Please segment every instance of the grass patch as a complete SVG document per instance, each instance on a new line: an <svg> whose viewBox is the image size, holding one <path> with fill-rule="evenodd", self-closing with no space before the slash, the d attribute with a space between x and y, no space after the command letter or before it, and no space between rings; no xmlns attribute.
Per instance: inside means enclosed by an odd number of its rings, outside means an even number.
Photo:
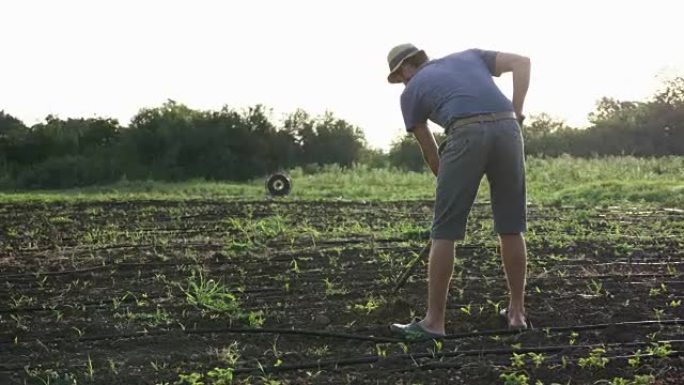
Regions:
<svg viewBox="0 0 684 385"><path fill-rule="evenodd" d="M543 204L590 205L599 204L630 204L684 207L684 157L673 156L660 158L610 157L591 159L579 159L566 156L552 159L527 158L527 182L528 200L533 203ZM293 192L285 200L363 200L384 201L434 199L436 180L429 172L407 172L390 169L373 169L363 166L346 169L329 165L319 172L310 174L299 168L289 171L293 184ZM234 183L197 180L174 183L150 181L122 181L111 185L53 191L8 191L0 193L0 203L69 201L196 200L234 200L238 199L259 200L268 198L265 187L265 177L244 183ZM478 195L478 201L489 200L489 187L484 177Z"/></svg>
<svg viewBox="0 0 684 385"><path fill-rule="evenodd" d="M634 203L647 204L657 204L665 206L680 207L684 206L684 182L668 181L628 181L610 180L582 184L575 186L570 186L550 195L549 202L560 204L569 202L575 204L613 204L617 205Z"/></svg>

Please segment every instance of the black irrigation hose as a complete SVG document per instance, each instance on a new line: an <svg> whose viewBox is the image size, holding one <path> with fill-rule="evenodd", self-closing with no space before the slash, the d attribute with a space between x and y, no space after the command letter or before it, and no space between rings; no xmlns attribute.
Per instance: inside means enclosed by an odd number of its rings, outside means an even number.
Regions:
<svg viewBox="0 0 684 385"><path fill-rule="evenodd" d="M163 249L173 247L192 247L201 248L205 247L220 248L226 246L223 244L217 244L190 242L188 243L164 244L149 243L131 244L115 244L96 247L79 245L72 246L68 250L75 251L88 252L119 249L133 249L156 248ZM315 245L341 245L365 242L378 243L403 242L424 242L430 238L428 236L412 237L407 238L405 237L373 238L373 234L350 234L358 238L350 239L330 239L332 240L319 239L315 241ZM477 244L459 244L456 249L498 249L497 244L489 245L482 242ZM45 247L41 248L21 248L12 251L21 253L26 252L34 253L55 251L55 247ZM292 246L292 242L277 242L264 245L268 247ZM293 245L302 246L309 242L297 242ZM563 234L568 235L574 235L564 230Z"/></svg>
<svg viewBox="0 0 684 385"><path fill-rule="evenodd" d="M163 263L148 262L146 263L117 263L78 269L47 272L37 272L0 275L0 280L29 277L50 276L66 275L87 273L107 269L114 269L121 266L127 267L134 266L146 267L149 266L173 266L198 265L202 263ZM130 244L113 245L90 249L83 248L82 251L88 252L122 248L147 248L154 247L163 248L183 246L188 246L192 247L199 246L207 246L219 248L226 247L222 244L190 243L184 243L182 244L169 244L165 245L145 244L134 245ZM316 241L317 245L329 245L364 242L369 240L356 240ZM414 241L413 239L399 238L388 238L386 239L373 239L372 242L382 243L397 242L407 242ZM19 252L26 251L49 251L49 249L41 250L26 249L22 250L20 248ZM477 245L468 245L461 248L477 248ZM316 253L325 251L325 249L316 248ZM295 250L296 254L301 255L301 250Z"/></svg>
<svg viewBox="0 0 684 385"><path fill-rule="evenodd" d="M115 298L105 299L98 301L94 301L77 303L73 303L45 306L32 306L12 308L0 308L0 314L26 313L60 311L76 311L82 309L94 310L107 309L114 311L113 304L114 300L118 301L120 307L127 307L139 300L134 296L130 296L124 299ZM166 295L147 295L144 299L149 305L136 305L134 309L157 309L157 304L153 301L163 299L175 299L184 298L185 296L181 295L170 297ZM179 304L168 305L164 306L165 310L176 308L186 308L197 309L196 307L183 303Z"/></svg>
<svg viewBox="0 0 684 385"><path fill-rule="evenodd" d="M138 263L128 262L100 265L86 268L70 270L39 272L10 274L0 275L0 280L49 276L72 275L95 272L101 270L110 269L114 270L122 267L127 268L131 268L138 267L142 268L151 267L165 267L194 266L207 264L204 262L144 262ZM592 263L592 266L606 266L615 265L638 266L667 266L684 264L684 261L658 262L642 262L614 261L613 262L597 263ZM567 266L578 266L582 264L565 264L557 264L558 267ZM613 276L604 274L603 276L594 276L589 278L609 278ZM556 278L581 278L585 276L567 276L565 277L553 277ZM630 276L634 277L645 276L645 275L632 274ZM319 249L315 252L324 252L326 249ZM542 277L532 278L530 279L542 279ZM577 260L577 262L581 262L585 260ZM666 273L661 276L668 276ZM477 248L480 246L471 246ZM462 247L466 249L471 247ZM297 255L301 255L300 251Z"/></svg>
<svg viewBox="0 0 684 385"><path fill-rule="evenodd" d="M217 248L225 246L224 244L217 244L190 242L188 243L166 244L147 243L133 244L115 244L102 246L94 248L90 246L77 245L70 247L70 251L78 251L89 252L116 249L122 249L165 248L182 246L187 247L213 247ZM403 242L424 242L430 238L426 235L417 237L413 236L408 238L404 237L374 238L373 234L351 234L350 236L358 237L353 239L346 238L342 239L319 239L315 241L315 245L341 245L365 242L378 243ZM457 245L457 249L476 249L480 248L489 249L498 249L497 244L489 245L482 242L477 244L463 244ZM24 252L42 252L55 251L55 247L44 247L40 248L21 248L12 251L21 253ZM292 242L275 242L264 246L272 247L283 246L291 246ZM307 242L297 242L293 245L300 246ZM562 233L566 235L574 235L564 230Z"/></svg>
<svg viewBox="0 0 684 385"><path fill-rule="evenodd" d="M176 330L171 332L167 331L157 331L91 336L72 338L58 338L42 341L37 339L29 341L19 341L18 344L25 344L38 343L47 344L63 342L86 342L106 340L114 340L155 336L161 336L178 332L189 335L218 333L253 334L301 335L316 337L366 341L380 343L389 343L402 342L406 343L425 342L420 340L414 341L388 337L378 337L344 333L281 328L215 328ZM565 331L598 330L613 327L636 326L667 325L684 325L684 319L673 319L671 320L658 320L636 321L557 327L537 328L530 331L560 332ZM441 339L448 340L454 340L485 336L518 334L522 331L504 329L465 333L449 334ZM0 341L7 344L14 343L10 340Z"/></svg>
<svg viewBox="0 0 684 385"><path fill-rule="evenodd" d="M663 325L684 325L684 319L673 319L671 320L658 320L636 321L630 321L622 322L572 326L552 327L537 328L532 330L548 332L557 332L574 331L595 330L606 329L612 327L642 326ZM504 330L493 330L477 332L452 334L446 336L442 339L449 340L454 340L481 336L504 335L508 335L521 333L519 331L503 329Z"/></svg>
<svg viewBox="0 0 684 385"><path fill-rule="evenodd" d="M320 369L324 367L331 367L347 366L385 361L398 360L408 358L414 359L421 355L426 355L426 353L412 355L408 354L387 357L371 356L363 356L356 358L340 360L326 360L318 361L314 364L310 362L309 363L255 368L240 368L233 371L234 374L243 374L254 372L273 373L280 371L291 371L307 369ZM394 372L404 372L418 370L451 369L459 369L464 365L451 361L453 362L431 362L415 366L387 371ZM444 353L439 353L435 355L428 353L426 358L460 358L466 356L482 356L485 351L470 350L472 351L462 351L460 355L454 351L452 356L444 356ZM612 362L618 360L625 360L637 357L643 359L662 358L652 354L603 356ZM21 372L25 370L24 366L19 367L15 366L4 366L0 365L0 372ZM670 351L664 356L669 358L684 356L684 351ZM545 364L562 363L564 360L557 358L544 359ZM516 349L509 353L533 353L538 351L530 351L530 349ZM567 347L584 348L603 345L585 345L583 346L571 345ZM59 366L62 370L66 369L81 368L82 366L67 367ZM684 341L678 340L672 341L657 341L659 342L680 343ZM490 355L502 355L507 354L497 352ZM509 361L502 361L501 365L506 365ZM44 369L50 369L43 366L40 367ZM645 345L647 343L637 343ZM377 367L371 370L377 370Z"/></svg>
<svg viewBox="0 0 684 385"><path fill-rule="evenodd" d="M657 262L640 262L618 261L613 262L597 263L592 263L592 266L604 266L617 265L640 266L660 266L677 265L684 264L684 261ZM591 261L586 261L589 262Z"/></svg>
<svg viewBox="0 0 684 385"><path fill-rule="evenodd" d="M189 248L193 247L202 249L217 248L217 249L225 247L225 244L201 243L192 242L194 243L153 244L155 243L133 244L116 244L97 247L92 247L79 245L70 247L69 251L95 252L99 251L119 249L134 249L157 248L161 249L170 248L177 248L182 247ZM23 248L12 250L14 252L23 253L27 252L34 253L53 252L59 248L52 246L51 247L35 248Z"/></svg>
<svg viewBox="0 0 684 385"><path fill-rule="evenodd" d="M630 342L628 343L604 344L576 345L565 345L541 347L535 347L515 349L511 348L503 349L487 349L432 353L402 354L384 357L378 356L362 356L357 358L353 358L338 360L321 360L314 362L309 362L298 364L252 368L238 368L233 371L234 374L244 374L257 372L268 373L309 369L319 369L331 367L345 366L396 360L430 358L438 359L443 358L475 356L494 355L511 355L514 353L550 353L566 351L590 349L598 347L626 348L633 347L649 346L652 342ZM658 343L683 344L684 340L668 340L666 341L657 341ZM680 354L680 351L672 352L673 353Z"/></svg>
<svg viewBox="0 0 684 385"><path fill-rule="evenodd" d="M0 308L0 314L47 312L58 310L67 310L71 311L86 308L92 310L110 308L116 299L122 305L136 302L136 298L132 296L124 300L117 298L102 299L98 301L38 306ZM633 274L624 276L612 275L588 276L543 277L529 278L527 284L549 280L557 281L566 280L613 279L623 284L640 284L645 282L639 281L623 281L623 279L646 278L682 278L684 274ZM282 289L277 287L266 287L262 288L239 291L242 295L255 296L255 300L266 302L270 299L282 293ZM147 302L161 299L173 299L184 298L185 294L181 293L170 297L166 294L149 295L144 298ZM476 281L491 280L498 283L500 277L465 277L460 280ZM289 295L307 294L308 292L302 289L290 289ZM377 287L374 283L362 283L352 288L357 289L368 286ZM457 309L468 304L447 304L447 309ZM576 297L577 293L554 298L558 299L571 299ZM677 284L684 281L658 281L668 285ZM471 306L487 305L485 303L470 303ZM33 291L23 291L24 294L29 294ZM307 307L307 311L318 307ZM314 280L307 280L306 282L314 282ZM675 301L680 297L674 296ZM137 309L145 306L136 306ZM186 264L190 266L194 264Z"/></svg>
<svg viewBox="0 0 684 385"><path fill-rule="evenodd" d="M35 278L47 276L59 276L89 273L110 269L112 271L117 271L120 269L125 269L157 267L172 267L207 265L203 262L141 262L137 263L129 262L115 263L72 270L64 270L60 271L23 273L0 275L0 280L18 279L25 278ZM615 265L617 264L629 266L667 266L684 264L684 262L670 262L642 263L636 262L632 263L619 261L609 263L593 264L593 266L600 265ZM604 274L602 275L589 276L583 275L570 275L562 277L558 276L542 277L531 277L530 280L558 278L566 279L571 278L582 279L586 278L603 279L608 279L618 277L617 275ZM647 277L651 278L675 276L678 274L655 273L649 274L638 274L624 274L619 276L632 277ZM562 264L556 266L575 266L575 264ZM282 262L290 262L290 258L285 258ZM473 279L481 280L481 277L474 277ZM230 263L228 261L219 264L225 264Z"/></svg>
<svg viewBox="0 0 684 385"><path fill-rule="evenodd" d="M155 266L155 267L164 266L170 266L174 267L185 266L192 266L201 265L201 262L184 262L178 263L156 262L144 262L140 263L128 262L117 263L102 265L79 269L47 272L40 272L24 273L0 275L0 280L16 278L28 278L33 277L35 278L47 276L56 276L89 273L107 269L114 270L121 268L129 268Z"/></svg>
<svg viewBox="0 0 684 385"><path fill-rule="evenodd" d="M459 369L463 367L463 363L459 362L431 362L426 364L422 364L415 367L400 369L397 371L404 372L416 370L455 369ZM602 357L612 362L619 360L626 360L637 357L644 360L648 359L661 358L652 354L642 354L638 355L603 356ZM563 364L563 358L552 358L550 359L545 359L543 363L548 366L552 364ZM672 351L667 354L666 357L672 358L684 356L684 351ZM502 361L499 365L504 366L508 365L511 361L507 359L506 361Z"/></svg>
<svg viewBox="0 0 684 385"><path fill-rule="evenodd" d="M87 251L112 249L123 248L132 248L155 247L160 247L179 246L177 245L167 245L145 244L120 244L118 245L109 245L94 249L90 248L86 249ZM45 248L22 248L15 251L23 252L27 251L32 252L46 251L53 250L50 246ZM335 240L327 241L321 240L321 242L331 244L343 244L356 242L353 240ZM191 233L201 231L190 228L185 229L160 229L165 232L174 231L181 231ZM575 231L562 231L563 234L570 235L576 235ZM205 244L189 243L185 246L202 246ZM424 241L428 239L427 233L425 236L420 237L420 240ZM275 243L274 246L282 244L290 244L286 242L287 243ZM154 231L158 231L155 227ZM378 240L378 242L382 242L382 240ZM79 249L77 245L76 249ZM365 236L364 234L360 234Z"/></svg>
<svg viewBox="0 0 684 385"><path fill-rule="evenodd" d="M77 208L82 209L92 207L116 208L120 207L128 209L137 206L154 206L160 208L169 208L206 206L220 208L226 213L244 213L243 205L253 205L264 209L263 211L273 211L269 206L300 206L305 205L316 206L320 208L357 207L400 205L434 205L434 199L419 198L413 199L378 200L359 200L290 198L286 200L268 199L255 199L251 198L241 199L237 197L207 199L203 198L187 198L175 200L163 199L147 199L143 198L130 200L110 199L90 201L59 201L52 204L64 209ZM634 207L617 208L621 211L584 204L577 205L528 203L528 207L534 209L549 208L561 211L573 211L579 209L593 209L603 213L622 213L627 212L641 215L659 213L673 213L680 214L681 210L677 208L647 208L640 210ZM43 203L30 202L26 203L0 203L0 209L17 207L36 208L42 209L47 206ZM475 202L474 206L490 207L490 202L487 200ZM216 215L212 212L197 215Z"/></svg>
<svg viewBox="0 0 684 385"><path fill-rule="evenodd" d="M233 333L240 334L264 334L295 335L312 336L326 338L338 338L342 339L367 341L379 343L404 342L401 339L393 338L366 336L342 333L280 328L209 328L186 330L160 331L154 331L130 333L90 336L74 338L57 338L43 341L38 339L29 341L18 341L18 344L30 344L34 343L51 344L63 342L68 342L72 343L127 339L169 335L179 332L183 334L190 335ZM0 341L0 344L9 344L14 342L11 340Z"/></svg>
<svg viewBox="0 0 684 385"><path fill-rule="evenodd" d="M77 245L70 248L71 251L78 251L89 252L116 249L130 249L128 248L138 249L154 247L161 248L184 246L192 247L207 246L221 247L226 245L221 244L201 243L193 242L189 243L161 244L142 243L140 244L119 244L107 245L93 248L87 246ZM326 246L351 244L364 242L381 243L400 242L423 241L426 239L406 238L395 237L391 238L375 238L371 235L363 234L356 234L360 238L352 239L328 239L330 240L321 239L315 240L316 245L328 245ZM54 248L21 248L13 251L20 252L41 252L54 251ZM291 246L292 242L275 242L275 243L264 245L269 247L286 246ZM469 245L463 245L458 247L465 249L471 248L484 247L484 245L474 244ZM294 246L301 246L305 243L308 245L308 242L296 242ZM349 235L354 237L354 234Z"/></svg>
<svg viewBox="0 0 684 385"><path fill-rule="evenodd" d="M81 274L94 273L103 270L110 269L113 274L121 270L137 267L145 268L150 267L166 267L199 266L204 263L196 262L166 263L161 262L159 263L152 263L127 263L112 265L97 266L82 269L58 271L54 272L32 273L11 274L0 276L0 281L5 280L11 280L29 278L36 278L50 276L67 276ZM611 279L620 280L630 278L678 278L684 275L680 273L641 273L631 274L628 273L620 275L612 274L588 275L571 275L561 276L548 274L544 276L529 277L529 283L546 280L576 280L599 279ZM500 277L463 277L462 279L479 281L488 278L498 280ZM144 270L145 273L151 274L155 271ZM640 266L649 265L643 262ZM288 258L287 263L292 262ZM678 262L672 264L680 264Z"/></svg>

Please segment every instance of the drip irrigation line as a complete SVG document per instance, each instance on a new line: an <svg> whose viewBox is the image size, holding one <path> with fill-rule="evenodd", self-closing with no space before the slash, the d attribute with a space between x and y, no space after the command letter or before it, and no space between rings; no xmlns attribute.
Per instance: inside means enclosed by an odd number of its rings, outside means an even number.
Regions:
<svg viewBox="0 0 684 385"><path fill-rule="evenodd" d="M344 207L359 207L365 209L358 212L367 212L367 208L376 206L384 211L383 207L395 205L422 206L430 206L435 204L434 199L427 199L423 198L386 200L368 199L363 200L353 199L340 199L332 200L320 198L316 199L293 198L286 200L258 199L236 199L236 197L228 197L224 198L214 199L193 198L180 200L158 199L145 199L123 200L111 199L87 202L57 202L57 206L62 212L80 214L83 209L95 207L131 209L136 207L145 208L149 206L160 208L195 208L199 206L205 206L213 210L193 215L197 216L214 216L218 214L245 214L244 205L256 206L257 211L253 211L251 215L262 214L274 213L273 206L281 207L298 206L314 206L322 211ZM578 209L589 209L599 212L592 217L602 217L613 214L619 215L627 213L638 216L650 216L661 213L670 215L675 214L681 214L682 210L675 208L652 209L638 210L634 207L614 208L616 209L596 207L591 205L580 205L528 203L528 207L534 211L538 209L551 209L559 211L574 211ZM18 207L44 209L45 205L38 203L3 203L0 207ZM475 202L474 206L486 208L491 205L489 200ZM405 211L399 211L395 209L396 212L405 213ZM80 211L73 211L74 207ZM546 216L550 218L557 218L552 216Z"/></svg>
<svg viewBox="0 0 684 385"><path fill-rule="evenodd" d="M144 248L155 247L162 248L183 246L194 247L208 246L206 243L193 243L167 245L157 244L121 244L107 245L96 248L89 247L81 245L74 246L70 251L76 251L80 250L89 252L103 250L131 248ZM405 238L401 238L397 237L384 239L374 239L372 234L351 234L353 235L363 237L361 240L355 239L319 240L319 244L338 245L363 242L361 241L373 240L377 242L408 241L425 241L429 239L427 231L424 236ZM43 247L41 248L20 248L15 251L22 252L30 252L53 251L55 247ZM186 229L175 229L171 230L165 229L159 229L166 232L172 231L197 232L201 230ZM274 247L285 245L290 247L292 242L276 242L268 245ZM576 235L574 231L554 231L564 235ZM495 248L498 246L494 245L492 246L487 246L487 248ZM298 242L294 245L300 245L305 242ZM221 247L223 245L210 245Z"/></svg>
<svg viewBox="0 0 684 385"><path fill-rule="evenodd" d="M87 273L108 268L114 269L120 266L128 267L131 266L135 267L158 266L174 266L195 265L204 264L199 262L193 263L168 263L162 262L158 263L152 262L146 263L114 263L106 265L102 265L79 269L47 272L37 272L8 274L0 275L0 280L16 278L44 276L51 276L77 274ZM119 248L145 248L154 247L163 248L183 246L188 246L192 247L199 246L222 247L226 245L220 244L192 243L184 243L182 244L162 245L146 244L134 245L130 244L120 245L115 245L92 249L84 248L80 251L88 252ZM331 245L349 243L360 243L367 240L342 240L340 241L316 241L317 244ZM394 239L374 239L373 242L381 243L398 242L407 242L414 241L411 239L398 238ZM318 253L327 251L328 250L316 247L312 252ZM301 250L287 251L287 254L294 253L298 255L302 254ZM479 246L473 245L471 246L465 246L462 248L476 248ZM365 248L374 248L372 245ZM44 252L50 250L40 250ZM288 247L291 244L287 243ZM275 254L276 258L279 255Z"/></svg>
<svg viewBox="0 0 684 385"><path fill-rule="evenodd" d="M530 283L541 281L552 281L552 282L569 280L612 279L624 284L640 284L645 282L637 281L624 281L624 279L661 278L679 278L684 277L684 274L666 274L636 274L614 275L601 275L587 276L571 275L563 277L547 276L549 277L532 277L528 279ZM64 305L49 306L45 307L38 306L14 308L0 308L0 314L26 312L32 312L49 311L59 309L73 309L84 305L87 307L102 307L103 304L109 303L118 298L111 298L106 300ZM253 295L265 294L256 298L256 300L267 300L272 297L268 294L277 294L280 289L276 287L270 287L243 291L244 294ZM470 281L485 281L500 282L500 277L467 277L461 278ZM126 263L118 265L127 269L148 265L150 263ZM159 263L160 266L195 266L200 263L184 263L180 264L170 263ZM361 284L353 288L366 287L377 287L381 289L386 285L380 285L370 282L371 283ZM90 272L106 268L108 266L99 266L93 268L78 270L80 272ZM663 282L667 284L675 284L680 283L683 281L671 280ZM151 300L158 298L167 298L169 297L160 295L145 298ZM66 271L63 272L53 273L53 275L70 273ZM317 279L309 279L304 282L315 282ZM577 295L573 294L565 298L573 298ZM303 293L305 292L296 290L292 293ZM32 291L24 291L23 294L30 294ZM263 277L270 277L270 275L266 275ZM450 305L453 308L457 305Z"/></svg>
<svg viewBox="0 0 684 385"><path fill-rule="evenodd" d="M260 372L264 369L269 373L300 370L309 369L336 368L342 366L348 366L373 363L381 361L391 362L405 359L404 355L385 357L371 356L361 356L357 358L338 360L324 360L299 364L295 364L255 368L239 368L234 370L232 374L245 374L253 372ZM384 372L397 372L401 373L419 370L460 369L464 368L464 363L451 361L439 361L420 364L416 363L416 366L412 366L396 369L380 369ZM609 362L624 361L633 358L638 358L642 360L661 359L662 357L652 354L647 353L636 355L637 354L610 356L601 356L607 358ZM0 365L0 372L8 373L25 371L25 366L4 366ZM547 366L551 364L563 364L563 359L551 357L543 360ZM673 358L684 356L684 351L671 351L664 355L664 357ZM467 357L470 355L464 354L449 357L433 356L432 354L427 358L460 358ZM66 369L70 370L78 368L82 368L82 366L63 366L61 364L58 368L62 370ZM508 365L511 359L501 359L495 363L503 366ZM44 365L40 366L45 370L50 369ZM378 368L371 368L370 370L377 372ZM414 354L411 358L418 358ZM482 356L482 353L475 356Z"/></svg>
<svg viewBox="0 0 684 385"><path fill-rule="evenodd" d="M405 372L409 372L417 369L422 370L447 369L460 369L465 365L461 362L430 362L425 364L421 364L416 367L401 369L397 371ZM638 358L642 360L657 359L662 358L654 354L645 353L645 354L634 355L602 356L602 358L606 358L610 362L619 361L625 361L632 358ZM554 364L563 364L563 358L545 358L543 362L547 366ZM673 358L684 356L684 351L672 351L665 355L666 357ZM498 365L505 366L510 364L510 358L502 361Z"/></svg>
<svg viewBox="0 0 684 385"><path fill-rule="evenodd" d="M170 267L207 265L222 265L229 264L230 261L215 262L211 261L204 261L200 262L133 262L113 263L78 269L68 270L22 273L0 275L0 280L4 280L22 278L35 278L47 276L58 276L84 274L110 269L115 271L121 268L127 269L131 268ZM619 265L643 267L644 266L662 266L683 265L684 261L660 262L639 262L617 261L602 263L593 263L587 260L575 260L581 263L568 263L556 264L556 270L561 267L578 266L585 265L584 262L593 266L602 266ZM289 251L284 254L275 254L269 261L284 262L291 262L292 255L302 256L301 250L299 251ZM606 279L618 276L613 275L583 276L573 275L562 277L533 277L529 279L564 278L593 278ZM675 274L625 274L620 276L642 277L651 277L672 276ZM320 248L312 251L314 253L318 253L328 251ZM478 248L481 246L463 247L464 248ZM398 245L397 249L407 249ZM472 279L481 280L480 276ZM370 249L374 246L370 246L363 249ZM414 249L420 251L422 249Z"/></svg>
<svg viewBox="0 0 684 385"><path fill-rule="evenodd" d="M0 275L0 280L13 280L36 279L47 276L52 277L94 273L108 269L110 274L118 273L120 271L131 271L135 268L140 268L143 272L152 274L156 272L151 268L160 267L175 267L209 265L225 265L231 263L228 261L217 263L210 263L214 261L207 262L181 262L173 263L165 262L115 263L104 265L100 265L81 269L41 272L23 273ZM683 275L680 273L626 273L618 275L614 274L586 275L548 276L549 272L539 274L548 274L545 276L529 277L530 281L552 279L608 279L633 278L647 278L678 277ZM646 266L663 266L684 264L684 262L660 263L648 264L650 263L629 263L613 262L612 264L622 264L628 266L632 265L641 267ZM464 279L476 280L491 279L497 280L501 277L464 277ZM291 263L291 258L284 258L281 262ZM575 266L573 265L556 265L560 267L565 266ZM277 261L277 259L272 259L272 261ZM312 271L317 269L311 268ZM301 252L297 254L301 256ZM319 276L323 276L322 272Z"/></svg>
<svg viewBox="0 0 684 385"><path fill-rule="evenodd" d="M618 274L587 275L569 275L561 277L559 276L528 277L528 284L536 281L555 280L561 281L564 280L582 280L595 279L610 280L608 279L621 280L635 278L677 278L684 277L684 272L675 274L665 273L647 273L643 274L639 273L633 274L626 273L617 275ZM481 277L469 276L460 279L472 280L473 281L492 280L499 281L502 277L489 277L485 276Z"/></svg>
<svg viewBox="0 0 684 385"><path fill-rule="evenodd" d="M191 242L193 243L157 244L144 243L138 244L117 244L102 246L94 248L89 246L79 245L69 248L70 251L92 252L115 249L138 248L140 249L154 247L163 249L172 247L176 248L180 246L197 247L207 246L216 247L224 247L224 244L201 243ZM362 235L356 235L364 239L348 239L335 239L329 240L321 239L315 240L315 245L330 245L328 246L351 244L360 244L365 242L376 243L406 242L419 241L424 239L392 237L394 238L375 238L371 235ZM263 245L267 247L289 246L311 246L311 241L308 239L301 242L297 242L293 244L290 242L277 242ZM24 252L44 252L53 251L56 249L50 247L46 248L21 248L14 251L21 253ZM463 245L458 247L465 249L478 247L477 243L470 245ZM349 234L350 237L355 235Z"/></svg>
<svg viewBox="0 0 684 385"><path fill-rule="evenodd" d="M61 311L70 312L85 309L89 311L94 311L104 309L110 310L115 313L118 309L113 308L113 299L107 299L109 300L85 302L72 304L63 304L43 307L35 306L16 308L4 308L0 309L0 314L27 313ZM119 308L123 308L123 310L143 310L147 309L156 310L158 307L154 301L160 299L177 299L185 296L183 295L176 296L171 298L165 295L148 296L143 299L148 304L129 307L129 306L136 303L136 299L132 297L127 298L123 300L119 300ZM192 305L182 303L163 306L163 310L169 310L177 308L197 310L198 312L202 310Z"/></svg>
<svg viewBox="0 0 684 385"><path fill-rule="evenodd" d="M621 327L638 326L636 327L659 325L665 325L669 326L674 325L684 325L684 319L673 319L671 320L658 320L632 321L583 325L555 327L538 327L529 331L556 332L576 331L595 330L606 329L612 327ZM452 334L446 336L442 339L449 340L454 340L482 336L505 335L517 334L521 332L519 331L503 329L504 330L493 330L477 332Z"/></svg>
<svg viewBox="0 0 684 385"><path fill-rule="evenodd" d="M154 266L155 267L166 266L173 267L201 265L203 263L197 262L182 262L178 263L156 262L142 262L140 263L128 262L122 263L114 263L79 269L47 272L37 272L0 275L0 280L16 278L28 278L32 277L38 279L39 277L48 276L74 275L78 274L89 273L109 269L113 271L123 268L125 269L130 268Z"/></svg>
<svg viewBox="0 0 684 385"><path fill-rule="evenodd" d="M166 331L162 330L154 331L118 334L102 335L73 338L57 338L43 341L38 339L27 341L19 341L18 344L26 344L37 343L50 344L62 342L74 343L107 340L115 340L169 335L179 333L189 335L212 334L262 334L295 335L315 337L365 341L379 343L393 343L402 342L406 344L424 342L424 340L407 340L390 337L383 337L367 336L355 334L287 328L241 328L228 327L224 328L209 328ZM510 335L538 331L551 332L575 331L604 329L611 327L634 327L658 325L684 325L684 319L673 319L671 320L657 320L637 321L556 327L537 328L527 331L521 331L505 329L498 329L445 335L442 340L457 340L485 336ZM13 343L12 339L0 342L8 344Z"/></svg>
<svg viewBox="0 0 684 385"><path fill-rule="evenodd" d="M252 368L238 368L233 371L234 374L244 374L256 372L271 373L310 369L317 369L373 363L383 361L389 362L409 359L413 360L418 359L431 358L435 359L459 357L494 355L507 355L529 353L552 353L565 351L584 350L600 347L619 348L627 348L634 347L649 346L652 342L631 342L627 343L605 344L575 345L565 345L541 347L494 349L465 350L461 351L431 353L401 354L383 357L379 356L361 356L356 358L352 358L337 360L321 360L313 362L307 362L298 364ZM668 340L666 341L657 341L658 343L683 344L684 340ZM679 355L679 350L675 352Z"/></svg>
<svg viewBox="0 0 684 385"><path fill-rule="evenodd" d="M622 283L630 283L623 280L635 278L661 278L666 277L679 278L683 276L682 274L667 274L663 273L641 274L626 274L616 275L612 274L592 275L576 275L564 277L530 277L530 283L542 280L552 279L557 280L574 279L578 280L595 279L613 279ZM390 294L395 295L406 283L411 276L421 260L426 260L430 250L430 244L427 244L420 253L415 256L407 265L402 273L397 280ZM476 277L465 277L469 279L477 280L486 279L489 277ZM679 283L676 281L672 281L668 283Z"/></svg>
<svg viewBox="0 0 684 385"><path fill-rule="evenodd" d="M567 283L563 281L607 280L613 280L620 284L631 283L637 284L645 282L639 281L626 281L630 279L669 278L679 279L684 277L684 272L671 274L669 273L656 273L632 274L626 273L618 275L616 274L591 275L570 275L561 277L557 276L528 277L528 284L545 281L564 283ZM484 281L490 284L505 284L502 276L465 276L451 278L455 282L480 282ZM314 283L322 281L325 278L330 278L326 274L320 273L318 268L304 269L300 269L301 274L311 271L315 271L315 274L310 274L304 279L299 281L303 283ZM370 279L348 287L352 289L366 287L383 290L390 284L374 282ZM354 276L355 280L360 280L360 278L377 278L377 274L367 273L363 274L361 272ZM261 275L254 275L250 277L258 282L261 279L269 279L273 277L273 274L265 274ZM419 282L425 280L424 274L421 274L419 281L412 282ZM567 282L579 285L582 282ZM672 280L668 282L679 282Z"/></svg>
<svg viewBox="0 0 684 385"><path fill-rule="evenodd" d="M161 244L145 243L143 244L118 244L95 247L80 245L74 246L68 249L68 251L73 252L77 251L84 252L92 252L121 249L137 249L156 248L160 249L173 248L208 248L221 248L225 247L225 244L202 243L177 243ZM45 247L41 248L23 248L12 250L19 253L29 252L33 253L48 252L53 252L58 250L58 247Z"/></svg>
<svg viewBox="0 0 684 385"><path fill-rule="evenodd" d="M403 342L403 340L395 338L379 337L350 334L296 329L276 328L206 328L186 330L158 331L153 331L129 333L91 336L87 336L75 338L56 338L48 340L39 340L23 341L19 340L17 344L29 344L33 343L52 344L63 342L75 343L84 342L90 342L108 340L116 340L170 335L179 333L189 335L214 334L267 334L290 335L296 335L316 337L366 341L380 343ZM0 344L9 344L14 342L11 340L0 341Z"/></svg>
<svg viewBox="0 0 684 385"><path fill-rule="evenodd" d="M592 263L592 266L620 265L641 266L658 266L679 265L684 264L684 261L659 262L640 262L618 261L613 262L597 263ZM591 262L590 260L586 262ZM657 257L662 258L663 257Z"/></svg>

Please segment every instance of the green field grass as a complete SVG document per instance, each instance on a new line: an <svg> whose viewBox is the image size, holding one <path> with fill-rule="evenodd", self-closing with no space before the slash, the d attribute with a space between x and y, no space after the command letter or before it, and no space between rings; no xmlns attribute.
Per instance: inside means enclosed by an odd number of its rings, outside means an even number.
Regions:
<svg viewBox="0 0 684 385"><path fill-rule="evenodd" d="M579 159L567 157L549 159L528 158L527 163L528 200L534 204L588 205L652 205L684 208L684 157L671 157L645 159L630 157L614 157L595 159ZM306 173L300 168L289 171L293 181L293 192L285 199L292 200L409 200L434 198L435 178L429 173L406 172L388 169L372 169L360 166L349 169L328 166L319 172ZM242 199L255 200L267 198L263 177L246 183L215 182L199 180L177 183L150 181L121 181L111 185L54 191L5 191L0 193L0 202L47 201L155 200L218 199ZM487 201L489 197L487 181L483 178L477 201Z"/></svg>

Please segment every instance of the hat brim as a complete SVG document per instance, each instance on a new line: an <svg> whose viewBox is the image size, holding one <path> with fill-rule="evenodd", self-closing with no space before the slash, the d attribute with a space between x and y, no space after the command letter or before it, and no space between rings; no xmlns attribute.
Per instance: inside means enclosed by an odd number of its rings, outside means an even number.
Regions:
<svg viewBox="0 0 684 385"><path fill-rule="evenodd" d="M421 54L425 55L425 54L424 50L419 50L410 54L405 57L395 65L395 66L390 72L387 78L387 79L390 84L394 84L401 83L401 80L398 71L402 65L406 60L419 54Z"/></svg>

